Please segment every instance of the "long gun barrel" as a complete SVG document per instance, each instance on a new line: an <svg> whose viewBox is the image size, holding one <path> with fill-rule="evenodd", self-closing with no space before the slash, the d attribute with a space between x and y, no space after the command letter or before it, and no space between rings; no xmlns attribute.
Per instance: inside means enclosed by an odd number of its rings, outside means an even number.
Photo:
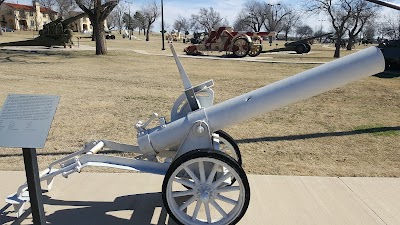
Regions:
<svg viewBox="0 0 400 225"><path fill-rule="evenodd" d="M362 78L379 73L384 71L385 64L383 56L380 50L374 46L342 58L333 61L274 83L225 101L210 107L195 111L182 118L165 125L162 129L158 128L151 130L146 134L139 134L138 139L139 146L143 152L149 152L154 151L158 152L179 146L194 124L198 121L205 121L209 126L210 131L213 132L236 124L254 117L288 105L317 95L339 87Z"/></svg>
<svg viewBox="0 0 400 225"><path fill-rule="evenodd" d="M314 39L316 39L326 36L333 34L334 33L324 33L326 34L322 34L307 38L292 42L286 43L285 46L295 45L299 43L302 43L310 41Z"/></svg>
<svg viewBox="0 0 400 225"><path fill-rule="evenodd" d="M371 2L384 6L395 9L400 10L400 5L389 2L378 0L367 0L367 1Z"/></svg>
<svg viewBox="0 0 400 225"><path fill-rule="evenodd" d="M86 16L87 16L87 13L83 12L83 13L77 15L69 18L63 21L62 22L63 27L66 27L73 22L77 20Z"/></svg>

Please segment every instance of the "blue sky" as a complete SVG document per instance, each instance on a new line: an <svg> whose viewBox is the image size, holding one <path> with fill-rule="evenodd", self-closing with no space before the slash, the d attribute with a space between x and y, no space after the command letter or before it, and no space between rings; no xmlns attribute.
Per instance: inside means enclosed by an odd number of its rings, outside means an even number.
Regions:
<svg viewBox="0 0 400 225"><path fill-rule="evenodd" d="M191 14L194 14L198 12L200 8L207 8L212 7L228 20L231 26L240 11L244 2L248 0L164 0L164 17L167 31L172 29L174 20L180 15L189 18ZM329 27L328 21L318 21L321 20L327 20L323 15L304 15L303 22L309 25L314 29L321 27L321 22L324 27ZM133 3L131 5L131 13L139 9L142 5L153 1L151 0L126 0ZM273 4L278 2L288 4L299 7L302 1L288 0L265 0L265 2ZM11 2L23 4L31 4L32 0L6 0L6 2ZM156 22L154 30L158 30L160 26L160 19ZM391 13L397 12L393 9L385 9L386 12ZM393 0L392 3L400 4L400 0ZM156 0L157 4L162 0ZM124 0L120 1L124 3Z"/></svg>

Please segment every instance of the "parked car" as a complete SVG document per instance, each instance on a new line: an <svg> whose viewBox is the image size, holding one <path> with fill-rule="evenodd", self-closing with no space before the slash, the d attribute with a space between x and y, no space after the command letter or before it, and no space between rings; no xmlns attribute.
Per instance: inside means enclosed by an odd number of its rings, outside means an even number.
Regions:
<svg viewBox="0 0 400 225"><path fill-rule="evenodd" d="M110 30L106 30L105 33L105 38L108 39L115 39L115 34L114 36Z"/></svg>
<svg viewBox="0 0 400 225"><path fill-rule="evenodd" d="M367 44L373 44L373 43L372 39L363 39L361 42L361 43L366 45Z"/></svg>
<svg viewBox="0 0 400 225"><path fill-rule="evenodd" d="M4 32L14 32L14 29L11 28L1 27L1 30Z"/></svg>

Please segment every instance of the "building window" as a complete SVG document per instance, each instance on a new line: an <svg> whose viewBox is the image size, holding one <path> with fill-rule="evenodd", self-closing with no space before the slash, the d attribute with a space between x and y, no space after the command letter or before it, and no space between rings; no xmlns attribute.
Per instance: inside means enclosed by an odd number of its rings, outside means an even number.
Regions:
<svg viewBox="0 0 400 225"><path fill-rule="evenodd" d="M33 17L34 16L34 12L32 11L30 11L30 16Z"/></svg>
<svg viewBox="0 0 400 225"><path fill-rule="evenodd" d="M26 16L25 11L21 10L23 11L19 11L19 17L22 19L26 19Z"/></svg>
<svg viewBox="0 0 400 225"><path fill-rule="evenodd" d="M31 27L34 27L35 24L34 20L31 20Z"/></svg>
<svg viewBox="0 0 400 225"><path fill-rule="evenodd" d="M5 17L6 16L2 15L2 20L5 21Z"/></svg>

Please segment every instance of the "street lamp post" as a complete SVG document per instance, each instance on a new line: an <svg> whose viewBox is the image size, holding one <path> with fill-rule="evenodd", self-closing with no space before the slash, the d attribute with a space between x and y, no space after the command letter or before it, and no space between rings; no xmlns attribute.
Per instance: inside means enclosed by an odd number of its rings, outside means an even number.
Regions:
<svg viewBox="0 0 400 225"><path fill-rule="evenodd" d="M268 4L271 8L271 17L273 21L275 24L275 29L277 25L277 19L278 9L275 9L275 18L274 20L273 13L273 9L275 6L279 6L282 4L279 3L275 4Z"/></svg>
<svg viewBox="0 0 400 225"><path fill-rule="evenodd" d="M162 30L161 29L162 37L162 50L165 50L165 45L164 40L165 42L164 33L164 15L163 10L164 12L163 7L163 0L161 0L161 18L162 22L161 20Z"/></svg>
<svg viewBox="0 0 400 225"><path fill-rule="evenodd" d="M320 19L322 20L317 20L321 22L320 29L321 34L320 32L321 35L322 33L322 22L327 20ZM322 37L320 37L320 44L322 41Z"/></svg>
<svg viewBox="0 0 400 225"><path fill-rule="evenodd" d="M271 8L271 24L274 24L274 29L272 30L276 30L277 24L277 19L278 9L276 9L276 17L274 20L273 14L274 10L273 12L273 7L275 6L279 6L282 4L278 3L276 4L268 4ZM271 47L272 45L272 37L270 37L270 41L269 42Z"/></svg>
<svg viewBox="0 0 400 225"><path fill-rule="evenodd" d="M322 20L317 20L321 22L320 27L321 32L322 30L322 22L327 20L320 19Z"/></svg>
<svg viewBox="0 0 400 225"><path fill-rule="evenodd" d="M128 27L129 35L129 39L132 40L132 36L131 25L131 10L130 12L131 8L131 5L132 3L128 1L124 1L129 4L128 15L129 13L128 18Z"/></svg>

